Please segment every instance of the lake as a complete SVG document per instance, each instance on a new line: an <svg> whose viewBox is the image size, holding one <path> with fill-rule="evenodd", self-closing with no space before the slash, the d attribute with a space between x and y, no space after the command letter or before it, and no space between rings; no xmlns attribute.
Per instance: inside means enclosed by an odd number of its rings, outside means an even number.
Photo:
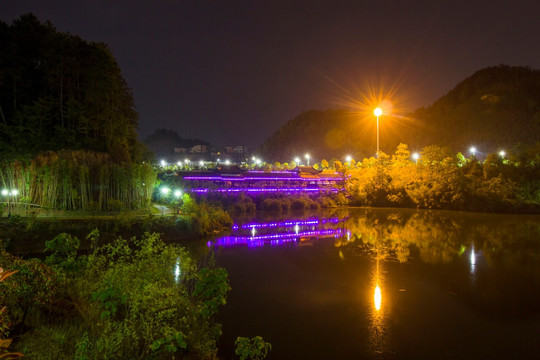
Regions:
<svg viewBox="0 0 540 360"><path fill-rule="evenodd" d="M259 335L272 344L269 359L540 359L540 216L506 215L399 209L351 209L312 214L281 215L261 213L252 218L238 218L231 233L209 242L219 264L229 270L231 287L227 305L219 311L224 333L220 340L221 358L232 359L236 336L253 337Z"/></svg>

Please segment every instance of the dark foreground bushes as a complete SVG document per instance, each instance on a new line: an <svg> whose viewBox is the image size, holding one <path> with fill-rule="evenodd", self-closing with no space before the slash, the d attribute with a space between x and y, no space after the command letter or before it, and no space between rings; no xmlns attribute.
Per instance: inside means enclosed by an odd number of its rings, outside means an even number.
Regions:
<svg viewBox="0 0 540 360"><path fill-rule="evenodd" d="M7 306L7 316L2 318L10 327L11 337L16 339L13 348L35 359L96 359L177 358L214 358L217 352L216 342L221 333L221 327L215 320L218 308L226 302L226 295L229 288L226 270L216 267L211 260L206 267L198 268L185 249L176 245L165 245L158 234L146 233L142 238L125 239L120 237L108 244L101 244L100 232L94 231L87 236L92 243L90 253L85 256L77 255L78 240L64 233L47 243L47 257L44 262L36 259L25 260L2 251L0 255L0 267L19 271L4 282L0 283L0 304ZM0 337L4 338L8 335L6 330Z"/></svg>

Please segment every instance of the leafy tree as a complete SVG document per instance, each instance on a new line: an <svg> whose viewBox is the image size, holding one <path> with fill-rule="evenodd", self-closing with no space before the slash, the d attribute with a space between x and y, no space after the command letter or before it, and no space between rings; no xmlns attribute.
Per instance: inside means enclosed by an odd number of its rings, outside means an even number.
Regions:
<svg viewBox="0 0 540 360"><path fill-rule="evenodd" d="M235 348L235 353L239 358L241 360L260 360L265 359L272 347L270 343L264 341L262 337L257 336L251 339L244 337L238 337L235 342L236 350Z"/></svg>
<svg viewBox="0 0 540 360"><path fill-rule="evenodd" d="M11 344L12 340L10 339L2 339L7 332L7 328L8 328L7 324L8 322L4 315L6 311L6 307L0 308L0 359L13 359L18 358L24 355L21 353L14 353L7 350ZM18 271L7 271L0 267L0 283L4 281L9 277Z"/></svg>
<svg viewBox="0 0 540 360"><path fill-rule="evenodd" d="M328 161L326 159L322 159L321 162L321 167L324 169L328 169L329 167Z"/></svg>

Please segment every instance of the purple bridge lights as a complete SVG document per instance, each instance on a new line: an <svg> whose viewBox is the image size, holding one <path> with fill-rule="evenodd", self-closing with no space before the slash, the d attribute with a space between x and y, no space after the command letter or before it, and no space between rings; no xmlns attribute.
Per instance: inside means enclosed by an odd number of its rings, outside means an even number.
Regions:
<svg viewBox="0 0 540 360"><path fill-rule="evenodd" d="M250 248L255 248L267 245L274 246L293 245L305 241L324 238L338 238L347 236L350 239L350 231L344 229L342 222L346 219L332 218L322 219L314 218L302 220L291 220L267 222L256 222L240 224L234 224L230 235L217 238L212 241L208 241L207 246L226 247L231 247L246 246Z"/></svg>

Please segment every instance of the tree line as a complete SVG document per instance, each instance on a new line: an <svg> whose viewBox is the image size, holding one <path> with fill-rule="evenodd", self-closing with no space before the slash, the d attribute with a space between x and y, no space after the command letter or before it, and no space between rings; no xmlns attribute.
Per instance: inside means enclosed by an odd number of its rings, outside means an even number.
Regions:
<svg viewBox="0 0 540 360"><path fill-rule="evenodd" d="M134 106L133 96L111 52L105 44L86 41L77 36L57 31L50 22L42 23L32 14L25 14L10 25L0 21L0 43L2 47L0 54L0 154L4 159L30 157L43 151L68 149L75 150L83 149L111 153L111 160L117 163L141 160L142 150L137 139L137 113Z"/></svg>
<svg viewBox="0 0 540 360"><path fill-rule="evenodd" d="M460 153L453 155L450 149L434 145L423 148L417 161L412 159L407 145L401 143L392 156L380 152L378 158L367 158L357 163L353 160L349 163L334 162L334 169L348 177L346 188L350 204L365 206L387 206L498 212L539 212L540 205L540 142L530 146L521 146L504 156L497 154L490 154L482 161L473 156L467 157Z"/></svg>

